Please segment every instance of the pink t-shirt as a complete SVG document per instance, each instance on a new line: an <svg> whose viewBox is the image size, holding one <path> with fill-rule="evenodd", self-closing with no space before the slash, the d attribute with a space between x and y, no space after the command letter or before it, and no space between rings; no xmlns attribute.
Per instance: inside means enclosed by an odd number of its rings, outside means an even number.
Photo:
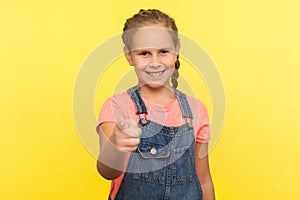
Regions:
<svg viewBox="0 0 300 200"><path fill-rule="evenodd" d="M116 122L122 119L131 119L138 123L139 117L136 113L136 109L135 104L128 93L124 91L124 93L115 95L111 98L107 99L102 108L98 119L97 130L99 125L104 122ZM176 100L167 106L162 106L154 103L144 98L143 99L144 103L145 102L148 114L147 115L147 119L158 123L167 126L179 126L187 122L185 120L182 116L182 113L178 101ZM190 106L193 116L193 120L192 120L195 133L196 142L201 143L207 143L210 138L209 130L210 130L208 115L207 110L205 106L202 102L195 98L187 96L187 100ZM111 181L111 185L110 196L112 200L115 198L124 176L124 173L116 179Z"/></svg>

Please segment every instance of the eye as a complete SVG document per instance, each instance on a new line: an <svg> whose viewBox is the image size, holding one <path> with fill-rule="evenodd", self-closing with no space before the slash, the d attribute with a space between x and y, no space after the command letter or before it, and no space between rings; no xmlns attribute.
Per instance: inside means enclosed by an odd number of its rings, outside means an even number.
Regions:
<svg viewBox="0 0 300 200"><path fill-rule="evenodd" d="M166 54L170 52L169 51L164 49L160 50L161 55L162 54Z"/></svg>
<svg viewBox="0 0 300 200"><path fill-rule="evenodd" d="M149 52L145 51L143 51L139 53L139 55L144 56L148 56L149 54Z"/></svg>

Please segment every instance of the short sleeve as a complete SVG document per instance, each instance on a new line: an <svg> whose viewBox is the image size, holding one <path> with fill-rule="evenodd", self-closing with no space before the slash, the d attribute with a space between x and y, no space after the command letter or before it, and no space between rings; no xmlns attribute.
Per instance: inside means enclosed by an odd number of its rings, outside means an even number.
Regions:
<svg viewBox="0 0 300 200"><path fill-rule="evenodd" d="M110 98L105 101L102 107L99 115L97 124L96 129L97 133L100 133L98 132L99 126L100 124L106 122L116 122L122 119L126 119L129 118L129 109L130 99L128 94L126 93L122 93L124 94L119 94L114 96Z"/></svg>
<svg viewBox="0 0 300 200"><path fill-rule="evenodd" d="M198 130L196 136L196 142L201 143L205 143L209 142L210 138L210 127L208 113L205 105L201 102L199 102L199 113L200 111L199 119L199 123Z"/></svg>
<svg viewBox="0 0 300 200"><path fill-rule="evenodd" d="M193 115L193 122L195 134L196 142L201 143L205 143L209 142L210 138L210 129L209 118L208 113L206 107L204 103L197 99L192 97L188 97L188 101Z"/></svg>
<svg viewBox="0 0 300 200"><path fill-rule="evenodd" d="M98 124L100 124L104 122L114 122L116 121L113 113L113 110L116 109L117 105L114 105L112 99L113 98L110 98L106 100L102 107L100 114L98 118Z"/></svg>

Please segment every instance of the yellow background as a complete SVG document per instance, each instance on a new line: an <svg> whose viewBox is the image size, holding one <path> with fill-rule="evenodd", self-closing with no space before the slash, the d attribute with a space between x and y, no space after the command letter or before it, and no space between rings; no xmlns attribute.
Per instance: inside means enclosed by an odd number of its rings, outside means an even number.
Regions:
<svg viewBox="0 0 300 200"><path fill-rule="evenodd" d="M73 119L72 98L74 84L81 65L92 50L102 42L114 35L120 33L125 20L141 8L159 8L174 17L181 33L189 36L204 47L217 66L225 86L227 106L226 119L222 135L210 154L211 170L215 186L216 195L219 200L278 199L295 200L300 199L299 186L300 174L299 145L300 135L299 110L300 34L299 22L300 16L300 1L295 0L283 1L236 0L220 1L204 1L192 0L182 1L158 0L80 1L15 1L3 1L0 6L1 46L0 59L1 73L0 86L1 132L0 139L1 157L0 174L1 186L0 199L86 199L93 200L106 199L109 188L109 182L102 179L96 172L95 161L80 141ZM96 103L97 110L101 103Z"/></svg>

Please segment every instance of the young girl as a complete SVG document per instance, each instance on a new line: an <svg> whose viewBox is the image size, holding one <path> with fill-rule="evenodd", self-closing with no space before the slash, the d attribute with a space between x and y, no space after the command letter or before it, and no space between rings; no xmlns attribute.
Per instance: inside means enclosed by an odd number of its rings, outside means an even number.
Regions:
<svg viewBox="0 0 300 200"><path fill-rule="evenodd" d="M124 93L115 95L104 103L99 118L97 129L100 139L100 152L97 164L97 170L103 177L112 181L109 199L116 200L135 200L144 199L158 200L162 199L207 200L215 199L213 185L209 169L208 158L209 125L207 111L203 103L196 99L188 96L176 89L179 65L178 54L180 47L176 25L173 19L159 10L150 9L148 10L141 10L131 18L127 19L123 31L124 53L129 64L134 67L138 80L138 85L130 88Z"/></svg>

